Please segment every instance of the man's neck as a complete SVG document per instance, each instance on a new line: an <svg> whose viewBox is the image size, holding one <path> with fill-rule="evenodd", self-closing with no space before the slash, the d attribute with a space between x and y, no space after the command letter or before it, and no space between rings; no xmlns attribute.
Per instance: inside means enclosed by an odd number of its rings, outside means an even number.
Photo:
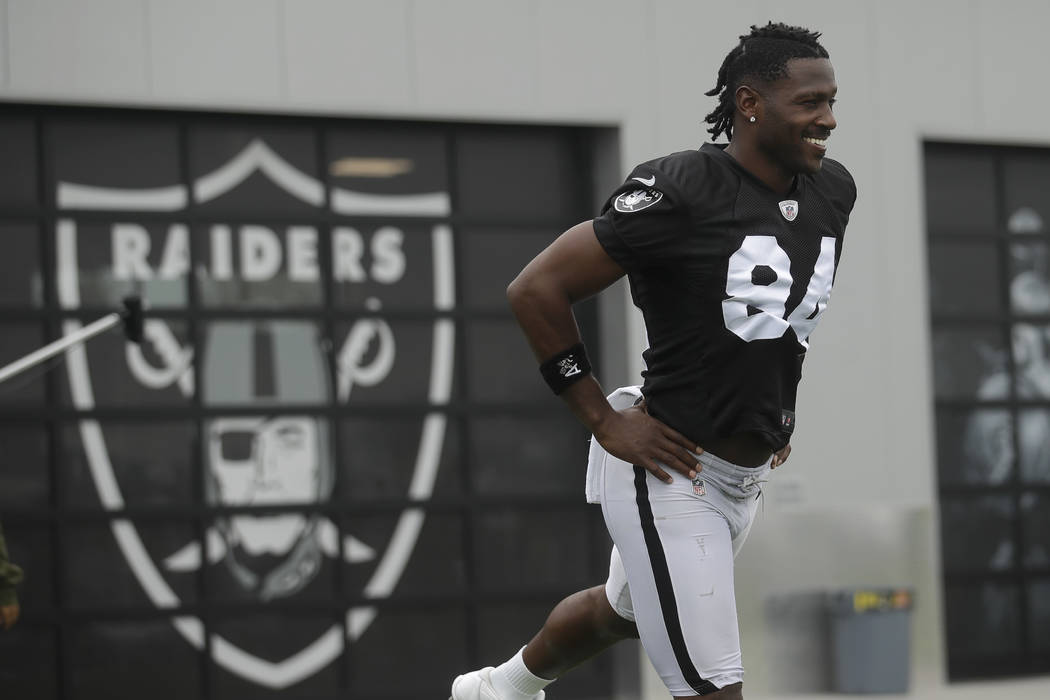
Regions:
<svg viewBox="0 0 1050 700"><path fill-rule="evenodd" d="M795 174L786 172L763 155L754 144L742 141L732 140L724 150L745 169L778 194L786 194L791 190L794 184Z"/></svg>

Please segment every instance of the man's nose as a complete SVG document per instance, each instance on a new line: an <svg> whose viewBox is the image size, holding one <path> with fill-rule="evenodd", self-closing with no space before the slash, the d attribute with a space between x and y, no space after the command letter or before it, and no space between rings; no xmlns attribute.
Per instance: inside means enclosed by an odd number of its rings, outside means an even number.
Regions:
<svg viewBox="0 0 1050 700"><path fill-rule="evenodd" d="M280 466L279 461L279 455L274 454L272 450L267 449L265 445L261 444L256 460L255 481L261 483L270 482Z"/></svg>
<svg viewBox="0 0 1050 700"><path fill-rule="evenodd" d="M830 104L826 104L816 123L821 127L829 131L834 130L837 126L837 122L832 108Z"/></svg>

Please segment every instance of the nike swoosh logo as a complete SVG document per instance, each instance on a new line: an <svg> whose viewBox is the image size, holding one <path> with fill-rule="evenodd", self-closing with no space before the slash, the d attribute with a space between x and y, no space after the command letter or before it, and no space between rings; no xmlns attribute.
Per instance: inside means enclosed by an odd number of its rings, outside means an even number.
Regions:
<svg viewBox="0 0 1050 700"><path fill-rule="evenodd" d="M651 176L651 177L647 179L639 177L635 177L631 178L638 181L647 187L651 187L655 185L655 176Z"/></svg>

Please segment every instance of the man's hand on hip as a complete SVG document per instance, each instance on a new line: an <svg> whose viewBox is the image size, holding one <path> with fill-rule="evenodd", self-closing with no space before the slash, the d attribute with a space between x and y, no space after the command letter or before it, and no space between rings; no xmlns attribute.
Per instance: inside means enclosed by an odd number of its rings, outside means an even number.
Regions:
<svg viewBox="0 0 1050 700"><path fill-rule="evenodd" d="M618 411L611 412L593 434L604 449L614 456L634 465L642 466L663 482L670 483L673 478L661 467L667 467L679 472L690 479L695 478L701 467L695 456L703 451L676 431L648 414L642 404Z"/></svg>

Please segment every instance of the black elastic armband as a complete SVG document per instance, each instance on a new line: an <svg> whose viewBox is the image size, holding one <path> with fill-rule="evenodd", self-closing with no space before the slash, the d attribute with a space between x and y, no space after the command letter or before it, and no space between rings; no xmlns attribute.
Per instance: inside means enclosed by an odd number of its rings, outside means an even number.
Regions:
<svg viewBox="0 0 1050 700"><path fill-rule="evenodd" d="M540 366L540 371L548 385L555 394L559 395L573 384L591 373L592 368L586 353L586 348L581 342L545 360Z"/></svg>

